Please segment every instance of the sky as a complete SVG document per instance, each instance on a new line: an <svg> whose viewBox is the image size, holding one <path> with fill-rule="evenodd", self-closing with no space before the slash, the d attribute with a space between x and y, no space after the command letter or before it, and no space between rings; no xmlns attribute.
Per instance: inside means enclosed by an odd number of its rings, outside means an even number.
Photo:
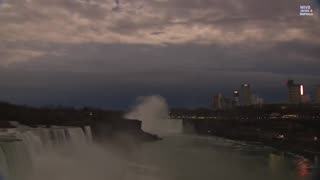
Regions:
<svg viewBox="0 0 320 180"><path fill-rule="evenodd" d="M269 103L286 101L286 80L290 78L305 84L307 93L312 96L316 85L320 83L320 16L317 11L314 16L299 16L299 5L310 5L316 12L316 1L306 0L133 0L0 0L0 100L9 102L36 106L53 105L76 106L91 106L112 109L122 109L130 107L138 96L159 95L165 97L171 107L210 107L214 94L221 92L227 97L243 83L251 83L254 93L261 96Z"/></svg>

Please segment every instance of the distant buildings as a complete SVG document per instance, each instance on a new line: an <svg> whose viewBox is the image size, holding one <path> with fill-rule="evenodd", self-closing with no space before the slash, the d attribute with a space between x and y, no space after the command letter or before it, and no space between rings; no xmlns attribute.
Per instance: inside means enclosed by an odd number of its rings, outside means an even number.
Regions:
<svg viewBox="0 0 320 180"><path fill-rule="evenodd" d="M262 98L257 95L253 94L252 89L250 84L244 84L241 86L240 97L240 106L244 106L257 105L259 106L263 104L264 102L263 98Z"/></svg>
<svg viewBox="0 0 320 180"><path fill-rule="evenodd" d="M225 97L220 93L214 97L213 103L214 107L214 109L230 109L238 106L242 106L259 105L259 106L263 104L263 99L258 96L253 94L252 92L251 85L249 84L242 84L241 87L240 91L237 90L233 91L232 97L231 98L227 97Z"/></svg>
<svg viewBox="0 0 320 180"><path fill-rule="evenodd" d="M260 106L264 104L264 99L256 95L252 95L251 100L251 105L256 105Z"/></svg>
<svg viewBox="0 0 320 180"><path fill-rule="evenodd" d="M315 95L315 99L311 99L311 96L305 92L305 86L302 84L297 84L292 80L288 80L287 84L288 90L288 103L291 104L308 104L312 102L319 104L320 104L320 86L319 84L316 88Z"/></svg>
<svg viewBox="0 0 320 180"><path fill-rule="evenodd" d="M220 93L214 97L213 101L214 109L229 109L233 107L234 107L232 98L225 97Z"/></svg>
<svg viewBox="0 0 320 180"><path fill-rule="evenodd" d="M252 88L250 84L242 84L240 88L240 91L236 90L234 90L231 97L225 97L220 93L214 97L214 102L213 100L214 108L215 109L230 109L239 106L262 106L264 103L264 99L254 94L253 93ZM315 99L311 98L310 94L307 94L305 90L305 86L302 84L297 84L292 80L288 80L287 82L288 94L288 104L298 105L299 104L310 104L311 102L316 104L320 104L320 85L316 86L315 94L314 98Z"/></svg>
<svg viewBox="0 0 320 180"><path fill-rule="evenodd" d="M288 80L287 84L288 90L288 103L291 104L298 104L302 103L302 97L304 94L304 86L300 84L296 84L295 85L294 80Z"/></svg>

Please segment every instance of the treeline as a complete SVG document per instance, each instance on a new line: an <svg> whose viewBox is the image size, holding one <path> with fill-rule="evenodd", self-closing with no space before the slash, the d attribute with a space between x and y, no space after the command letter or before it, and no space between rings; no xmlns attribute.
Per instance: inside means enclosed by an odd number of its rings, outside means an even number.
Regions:
<svg viewBox="0 0 320 180"><path fill-rule="evenodd" d="M56 125L65 126L82 126L90 124L91 121L95 120L110 119L110 117L121 117L123 114L123 112L117 111L105 111L100 109L88 108L84 108L78 109L67 107L46 107L38 108L22 105L15 105L8 103L4 102L0 102L0 127L11 127L9 121L16 121L22 124L33 126L41 125L48 126Z"/></svg>

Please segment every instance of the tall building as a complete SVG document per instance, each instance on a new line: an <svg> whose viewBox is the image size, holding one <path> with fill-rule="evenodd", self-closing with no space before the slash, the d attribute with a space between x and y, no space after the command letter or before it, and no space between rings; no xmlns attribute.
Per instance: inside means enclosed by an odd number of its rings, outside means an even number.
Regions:
<svg viewBox="0 0 320 180"><path fill-rule="evenodd" d="M264 103L264 99L260 97L257 95L252 95L252 100L251 98L252 103L251 101L252 105L262 106Z"/></svg>
<svg viewBox="0 0 320 180"><path fill-rule="evenodd" d="M232 102L233 106L239 106L240 104L239 96L240 96L238 89L237 91L236 89L233 93L233 104Z"/></svg>
<svg viewBox="0 0 320 180"><path fill-rule="evenodd" d="M240 105L243 106L247 106L252 105L252 92L250 84L243 84L241 87L240 95L239 100L240 98Z"/></svg>
<svg viewBox="0 0 320 180"><path fill-rule="evenodd" d="M320 104L320 86L319 84L316 88L315 101L315 103Z"/></svg>
<svg viewBox="0 0 320 180"><path fill-rule="evenodd" d="M216 110L222 110L229 109L233 108L233 102L232 98L225 97L220 93L214 97L213 102L213 108Z"/></svg>
<svg viewBox="0 0 320 180"><path fill-rule="evenodd" d="M300 104L302 101L302 97L304 94L304 86L300 84L295 84L293 80L288 80L287 84L288 90L288 103L291 104Z"/></svg>
<svg viewBox="0 0 320 180"><path fill-rule="evenodd" d="M214 96L213 103L213 108L216 109L223 109L223 103L224 105L223 98L223 97L221 93L217 94L219 95Z"/></svg>

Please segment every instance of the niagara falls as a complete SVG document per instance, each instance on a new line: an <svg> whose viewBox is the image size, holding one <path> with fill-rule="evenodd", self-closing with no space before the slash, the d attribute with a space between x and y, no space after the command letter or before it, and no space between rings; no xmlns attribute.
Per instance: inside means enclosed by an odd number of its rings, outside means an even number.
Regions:
<svg viewBox="0 0 320 180"><path fill-rule="evenodd" d="M140 128L149 133L158 133L161 138L150 141L135 141L131 138L123 138L131 135L125 130L118 130L119 132L103 141L99 138L95 140L95 128L91 129L90 124L85 126L46 126L31 127L14 122L9 122L14 128L2 128L0 136L0 170L1 180L85 180L89 179L98 180L130 180L134 179L141 180L152 179L161 180L224 179L228 180L237 179L254 179L258 178L264 180L306 180L316 177L318 159L308 159L298 155L285 153L270 147L242 141L235 141L221 137L195 134L183 132L183 123L181 119L170 119L167 101L162 96L148 96L137 98L137 102L130 112L123 114L129 123L137 119L141 119L142 124ZM124 143L132 145L128 146L120 146ZM90 111L89 116L94 115ZM120 140L122 143L115 142ZM108 131L108 128L102 130Z"/></svg>
<svg viewBox="0 0 320 180"><path fill-rule="evenodd" d="M320 0L0 0L0 180L320 180Z"/></svg>

